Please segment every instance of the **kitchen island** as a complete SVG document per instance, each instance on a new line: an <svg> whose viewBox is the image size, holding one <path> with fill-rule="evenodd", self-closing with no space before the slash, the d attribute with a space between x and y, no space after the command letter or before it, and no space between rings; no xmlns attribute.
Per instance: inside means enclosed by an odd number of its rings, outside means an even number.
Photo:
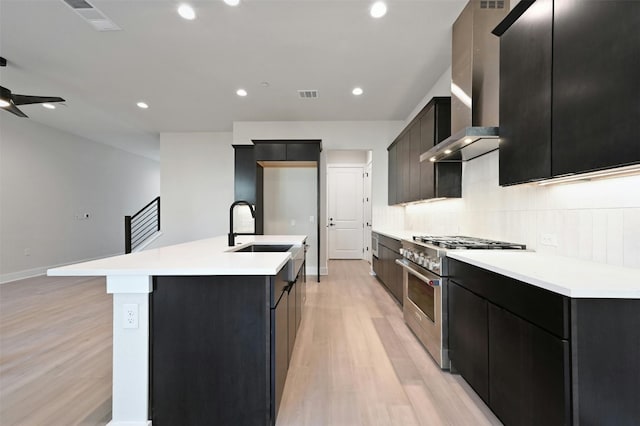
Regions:
<svg viewBox="0 0 640 426"><path fill-rule="evenodd" d="M235 247L228 247L226 235L182 244L51 269L47 274L61 276L106 276L107 292L113 295L113 388L111 425L139 425L274 424L297 328L301 318L302 284L289 276L291 252L233 252L254 245L290 245L302 248L307 236L240 236ZM298 269L293 276L301 276Z"/></svg>

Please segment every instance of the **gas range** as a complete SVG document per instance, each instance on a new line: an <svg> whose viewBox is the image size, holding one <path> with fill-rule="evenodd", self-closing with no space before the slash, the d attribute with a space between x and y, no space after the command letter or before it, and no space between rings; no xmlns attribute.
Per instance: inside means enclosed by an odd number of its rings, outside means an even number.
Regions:
<svg viewBox="0 0 640 426"><path fill-rule="evenodd" d="M403 240L400 252L406 259L440 276L448 276L448 267L445 261L447 250L489 249L492 250L525 250L527 245L465 236L413 236L412 241L407 240Z"/></svg>

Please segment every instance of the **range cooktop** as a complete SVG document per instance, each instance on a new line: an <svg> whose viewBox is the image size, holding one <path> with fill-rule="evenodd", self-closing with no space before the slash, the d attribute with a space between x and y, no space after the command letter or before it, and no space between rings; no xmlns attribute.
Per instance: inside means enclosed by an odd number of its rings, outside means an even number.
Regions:
<svg viewBox="0 0 640 426"><path fill-rule="evenodd" d="M522 250L526 249L526 245L478 238L462 236L413 236L413 240L420 243L429 244L448 249L517 249Z"/></svg>

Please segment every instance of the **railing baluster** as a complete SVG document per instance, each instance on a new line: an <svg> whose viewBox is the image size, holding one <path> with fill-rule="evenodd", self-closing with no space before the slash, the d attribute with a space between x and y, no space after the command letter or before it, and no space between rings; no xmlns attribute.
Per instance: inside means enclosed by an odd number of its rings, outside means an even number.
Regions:
<svg viewBox="0 0 640 426"><path fill-rule="evenodd" d="M130 253L147 239L161 228L160 217L160 197L157 197L132 216L125 216L125 253Z"/></svg>

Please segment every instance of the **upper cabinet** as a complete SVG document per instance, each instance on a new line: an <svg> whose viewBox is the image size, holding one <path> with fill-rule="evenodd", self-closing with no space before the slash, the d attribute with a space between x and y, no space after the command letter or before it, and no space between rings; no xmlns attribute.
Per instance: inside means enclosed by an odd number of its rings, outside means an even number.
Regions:
<svg viewBox="0 0 640 426"><path fill-rule="evenodd" d="M318 161L320 149L318 142L314 140L304 141L306 140L298 140L294 142L286 141L260 140L253 140L255 147L255 161Z"/></svg>
<svg viewBox="0 0 640 426"><path fill-rule="evenodd" d="M569 174L586 172L640 163L640 144L637 140L640 125L637 95L640 91L640 30L640 2L630 1L611 2L564 0L522 0L493 32L500 37L500 185L508 185L533 181Z"/></svg>
<svg viewBox="0 0 640 426"><path fill-rule="evenodd" d="M437 97L432 99L400 134L388 148L388 204L392 205L436 198L453 197L461 197L461 163L433 163L428 161L420 162L420 155L450 135L451 123L451 102L449 97Z"/></svg>

